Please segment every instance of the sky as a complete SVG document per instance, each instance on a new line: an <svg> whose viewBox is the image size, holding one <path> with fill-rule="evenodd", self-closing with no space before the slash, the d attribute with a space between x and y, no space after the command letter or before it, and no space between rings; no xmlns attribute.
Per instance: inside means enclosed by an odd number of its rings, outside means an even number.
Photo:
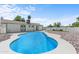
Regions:
<svg viewBox="0 0 79 59"><path fill-rule="evenodd" d="M27 21L27 16L30 15L31 15L32 19L31 20L32 23L39 23L45 26L50 25L48 24L53 24L55 22L61 22L62 25L68 25L76 21L76 17L78 17L79 15L79 5L77 4L0 4L0 17L4 17L2 18L12 20L18 15L19 15L26 19Z"/></svg>

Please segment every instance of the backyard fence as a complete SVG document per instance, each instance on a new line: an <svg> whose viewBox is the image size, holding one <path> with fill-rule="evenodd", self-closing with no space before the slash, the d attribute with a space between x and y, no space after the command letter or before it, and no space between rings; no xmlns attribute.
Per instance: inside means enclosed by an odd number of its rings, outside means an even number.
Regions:
<svg viewBox="0 0 79 59"><path fill-rule="evenodd" d="M53 30L51 31L56 30L60 30L72 32L79 32L79 27L47 27L46 30Z"/></svg>

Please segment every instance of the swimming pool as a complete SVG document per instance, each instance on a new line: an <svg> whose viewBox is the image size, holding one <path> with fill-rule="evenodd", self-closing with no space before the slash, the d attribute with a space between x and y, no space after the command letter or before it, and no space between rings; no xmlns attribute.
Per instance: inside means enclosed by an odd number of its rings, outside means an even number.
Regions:
<svg viewBox="0 0 79 59"><path fill-rule="evenodd" d="M27 54L38 54L50 51L54 49L58 46L58 42L52 38L47 36L45 33L41 32L28 32L26 33L25 33L21 35L19 35L19 38L15 40L12 42L11 41L10 47L12 50L18 53Z"/></svg>

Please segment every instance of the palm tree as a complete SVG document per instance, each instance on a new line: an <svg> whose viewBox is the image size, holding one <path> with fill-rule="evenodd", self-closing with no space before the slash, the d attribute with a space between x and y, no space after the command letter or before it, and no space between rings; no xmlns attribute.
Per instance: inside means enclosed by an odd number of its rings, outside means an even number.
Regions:
<svg viewBox="0 0 79 59"><path fill-rule="evenodd" d="M30 14L28 17L28 20L32 19L31 18Z"/></svg>
<svg viewBox="0 0 79 59"><path fill-rule="evenodd" d="M31 17L32 16L28 15L27 23L30 24L30 21Z"/></svg>

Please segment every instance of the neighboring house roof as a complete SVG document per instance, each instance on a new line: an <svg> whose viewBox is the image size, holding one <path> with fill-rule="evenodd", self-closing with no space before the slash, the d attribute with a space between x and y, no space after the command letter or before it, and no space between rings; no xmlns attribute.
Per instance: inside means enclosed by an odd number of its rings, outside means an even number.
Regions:
<svg viewBox="0 0 79 59"><path fill-rule="evenodd" d="M28 24L25 22L18 21L8 20L1 20L1 24Z"/></svg>
<svg viewBox="0 0 79 59"><path fill-rule="evenodd" d="M1 20L1 24L28 24L26 22L18 21L9 20L5 19L6 20ZM39 23L30 23L30 25L40 25ZM43 25L41 25L41 26L42 26Z"/></svg>
<svg viewBox="0 0 79 59"><path fill-rule="evenodd" d="M33 25L37 25L44 26L39 23L29 23Z"/></svg>

